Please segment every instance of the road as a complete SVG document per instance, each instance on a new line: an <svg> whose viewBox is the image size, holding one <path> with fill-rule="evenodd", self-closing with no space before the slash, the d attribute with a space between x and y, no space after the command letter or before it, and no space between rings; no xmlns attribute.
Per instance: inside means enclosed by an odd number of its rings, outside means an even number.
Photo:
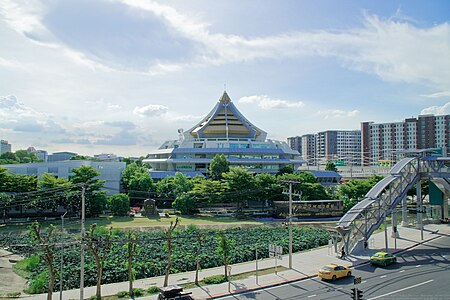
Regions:
<svg viewBox="0 0 450 300"><path fill-rule="evenodd" d="M362 278L362 283L357 286L363 293L364 300L377 299L422 299L438 300L445 299L450 299L450 237L443 236L424 244L413 248L398 255L398 263L387 267L374 267L369 264L359 266L353 270L353 276ZM309 299L313 300L326 299L351 299L351 290L354 286L353 277L341 279L334 282L325 282L316 277L311 279L303 280L293 283L272 287L257 291L220 298L229 300L234 299L255 299L259 300L288 299Z"/></svg>

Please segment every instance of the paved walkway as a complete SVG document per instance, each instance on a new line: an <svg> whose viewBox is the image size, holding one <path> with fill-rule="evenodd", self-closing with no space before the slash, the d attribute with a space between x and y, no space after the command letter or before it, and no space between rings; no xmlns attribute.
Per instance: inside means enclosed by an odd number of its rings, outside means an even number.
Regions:
<svg viewBox="0 0 450 300"><path fill-rule="evenodd" d="M341 259L329 246L294 254L293 259L293 270L288 269L274 274L259 276L257 285L255 276L230 283L230 289L232 293L245 291L315 276L321 266L331 263L336 263L348 266L354 266L366 262L373 253L385 249L385 235L383 231L371 236L368 250ZM394 245L395 240L391 236L391 228L388 228L388 239L389 251L394 253L414 246L422 242L420 236L420 230L413 228L398 227L400 237L396 239L396 249ZM228 283L212 285L191 289L193 299L207 299L228 294ZM431 224L425 226L424 235L424 241L436 238L443 234L450 235L450 226ZM122 283L106 284L102 286L102 296L113 295L120 291L128 291L128 282L120 282ZM153 285L163 286L164 276L145 279L134 281L134 287L146 289ZM171 275L169 279L169 284L180 284L194 281L195 272L190 272ZM232 265L232 275L255 271L255 261ZM205 277L224 273L224 267L201 270L199 274L200 280ZM274 259L265 259L258 262L259 270L274 267ZM63 291L63 299L79 299L79 290ZM85 299L95 294L95 287L89 287L84 290ZM284 255L282 260L278 260L278 265L288 267L288 256ZM26 299L46 299L46 293L30 297ZM157 295L137 299L153 300L157 299ZM59 291L54 294L55 299L59 299Z"/></svg>

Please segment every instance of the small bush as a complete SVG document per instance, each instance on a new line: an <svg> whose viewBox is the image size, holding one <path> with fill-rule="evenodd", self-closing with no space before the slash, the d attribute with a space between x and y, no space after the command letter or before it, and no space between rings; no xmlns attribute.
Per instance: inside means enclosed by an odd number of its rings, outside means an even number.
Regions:
<svg viewBox="0 0 450 300"><path fill-rule="evenodd" d="M128 296L128 292L126 291L121 291L119 292L115 295L119 298L124 298Z"/></svg>
<svg viewBox="0 0 450 300"><path fill-rule="evenodd" d="M21 292L11 292L6 294L7 298L19 298L21 294Z"/></svg>
<svg viewBox="0 0 450 300"><path fill-rule="evenodd" d="M48 282L47 277L47 271L46 273L45 271L41 273L31 281L29 287L26 291L26 293L33 294L45 293L47 290L47 286Z"/></svg>
<svg viewBox="0 0 450 300"><path fill-rule="evenodd" d="M99 298L95 295L92 296L88 299L91 300L101 300L101 298Z"/></svg>
<svg viewBox="0 0 450 300"><path fill-rule="evenodd" d="M144 289L140 288L133 288L133 294L135 297L139 297L144 295L145 293Z"/></svg>
<svg viewBox="0 0 450 300"><path fill-rule="evenodd" d="M225 276L223 275L215 275L213 276L205 277L203 280L204 283L207 284L219 284L227 281Z"/></svg>
<svg viewBox="0 0 450 300"><path fill-rule="evenodd" d="M159 292L159 288L156 286L150 286L147 290L148 293L150 294L154 294Z"/></svg>

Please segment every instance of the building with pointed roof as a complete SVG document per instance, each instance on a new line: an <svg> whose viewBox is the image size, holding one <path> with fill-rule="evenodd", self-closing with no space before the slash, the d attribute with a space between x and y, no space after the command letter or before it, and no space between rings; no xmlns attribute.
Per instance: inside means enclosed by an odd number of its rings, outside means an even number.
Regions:
<svg viewBox="0 0 450 300"><path fill-rule="evenodd" d="M191 175L200 174L206 174L211 160L216 154L224 154L231 166L239 166L256 173L277 173L280 168L287 165L293 165L295 169L305 162L301 157L299 152L290 148L286 142L266 139L267 133L253 124L242 115L232 101L225 90L219 100L211 111L199 122L187 131L178 130L179 136L178 140L167 141L157 150L149 154L144 161L152 166L151 177L160 178L173 175L176 171Z"/></svg>

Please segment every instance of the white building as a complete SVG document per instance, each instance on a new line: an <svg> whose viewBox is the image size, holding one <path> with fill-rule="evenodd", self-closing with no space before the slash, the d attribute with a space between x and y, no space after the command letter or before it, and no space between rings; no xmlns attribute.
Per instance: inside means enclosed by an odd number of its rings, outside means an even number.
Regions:
<svg viewBox="0 0 450 300"><path fill-rule="evenodd" d="M1 167L8 169L8 172L15 174L32 175L39 177L48 172L58 178L62 178L69 179L70 176L73 175L72 170L83 166L91 166L100 172L98 179L105 180L104 188L108 195L116 194L120 192L120 183L123 169L124 170L127 163L121 162L98 162L86 160L71 160L67 161L49 162L36 163L14 164L1 165Z"/></svg>
<svg viewBox="0 0 450 300"><path fill-rule="evenodd" d="M151 152L143 162L151 165L153 169L151 173L152 177L160 177L156 172L164 172L164 174L171 175L178 171L191 175L200 174L206 174L211 159L217 154L224 154L231 166L239 166L257 173L265 172L270 173L277 173L282 166L292 165L296 168L305 162L298 151L290 149L286 142L266 139L267 133L254 125L243 116L232 102L225 91L220 99L208 115L192 128L185 132L180 128L179 133L179 139L165 142L158 150Z"/></svg>

